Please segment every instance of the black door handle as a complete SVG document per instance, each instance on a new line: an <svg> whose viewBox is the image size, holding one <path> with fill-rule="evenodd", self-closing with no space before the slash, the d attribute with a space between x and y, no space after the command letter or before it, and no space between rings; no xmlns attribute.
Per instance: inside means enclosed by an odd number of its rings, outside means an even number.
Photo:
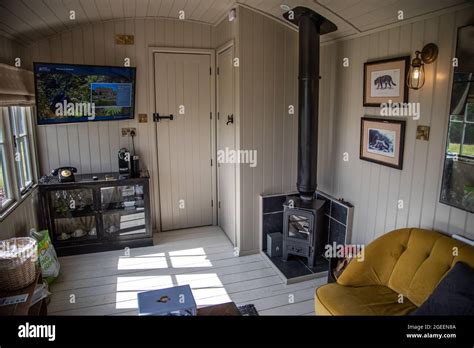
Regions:
<svg viewBox="0 0 474 348"><path fill-rule="evenodd" d="M233 114L232 115L228 115L227 118L226 126L227 125L230 123L234 124L232 123L234 123L234 119Z"/></svg>
<svg viewBox="0 0 474 348"><path fill-rule="evenodd" d="M166 119L173 120L174 118L173 114L171 114L168 116L160 116L160 114L158 113L154 113L153 116L153 120L154 122L158 122L162 119Z"/></svg>

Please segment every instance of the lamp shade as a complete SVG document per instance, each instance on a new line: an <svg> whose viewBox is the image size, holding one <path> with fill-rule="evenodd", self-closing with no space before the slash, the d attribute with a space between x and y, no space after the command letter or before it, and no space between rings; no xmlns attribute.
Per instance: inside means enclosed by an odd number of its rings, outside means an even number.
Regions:
<svg viewBox="0 0 474 348"><path fill-rule="evenodd" d="M418 65L418 64L413 65L415 64L412 63L409 70L407 78L407 86L412 89L416 90L422 88L425 82L425 75L424 64L422 63Z"/></svg>

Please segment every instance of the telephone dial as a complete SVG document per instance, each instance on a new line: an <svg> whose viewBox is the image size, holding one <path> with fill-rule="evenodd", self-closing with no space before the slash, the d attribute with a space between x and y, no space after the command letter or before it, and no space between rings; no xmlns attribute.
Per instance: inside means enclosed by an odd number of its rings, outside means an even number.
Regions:
<svg viewBox="0 0 474 348"><path fill-rule="evenodd" d="M59 183L60 182L75 182L74 173L77 173L77 168L73 167L61 167L52 171L51 174L53 176L58 176Z"/></svg>

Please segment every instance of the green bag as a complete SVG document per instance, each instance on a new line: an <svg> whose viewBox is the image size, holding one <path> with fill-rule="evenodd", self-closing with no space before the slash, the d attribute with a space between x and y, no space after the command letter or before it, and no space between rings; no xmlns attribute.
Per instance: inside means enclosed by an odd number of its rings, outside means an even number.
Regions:
<svg viewBox="0 0 474 348"><path fill-rule="evenodd" d="M38 244L38 256L42 274L43 278L50 284L58 277L60 268L60 264L53 246L50 239L49 235L48 230L39 231L39 232L34 229L30 229L30 235L37 240Z"/></svg>

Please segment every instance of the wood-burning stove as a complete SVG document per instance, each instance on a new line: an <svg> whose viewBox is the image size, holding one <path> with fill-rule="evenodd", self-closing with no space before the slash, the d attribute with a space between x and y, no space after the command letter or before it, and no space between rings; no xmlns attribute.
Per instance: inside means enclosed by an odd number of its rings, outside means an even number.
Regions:
<svg viewBox="0 0 474 348"><path fill-rule="evenodd" d="M287 260L289 254L303 256L308 258L308 266L314 267L317 256L321 254L327 239L326 229L321 226L324 216L323 208L324 202L314 198L317 185L318 126L319 90L320 36L334 31L338 29L332 22L307 7L296 7L283 15L285 19L298 26L299 32L298 101L298 159L297 188L300 195L288 199L284 209L283 259Z"/></svg>
<svg viewBox="0 0 474 348"><path fill-rule="evenodd" d="M287 261L290 254L307 258L307 263L309 267L315 267L317 257L322 255L324 247L327 243L327 234L320 232L324 231L323 223L324 219L324 210L325 200L304 200L297 196L289 196L284 205L283 228L283 260Z"/></svg>

